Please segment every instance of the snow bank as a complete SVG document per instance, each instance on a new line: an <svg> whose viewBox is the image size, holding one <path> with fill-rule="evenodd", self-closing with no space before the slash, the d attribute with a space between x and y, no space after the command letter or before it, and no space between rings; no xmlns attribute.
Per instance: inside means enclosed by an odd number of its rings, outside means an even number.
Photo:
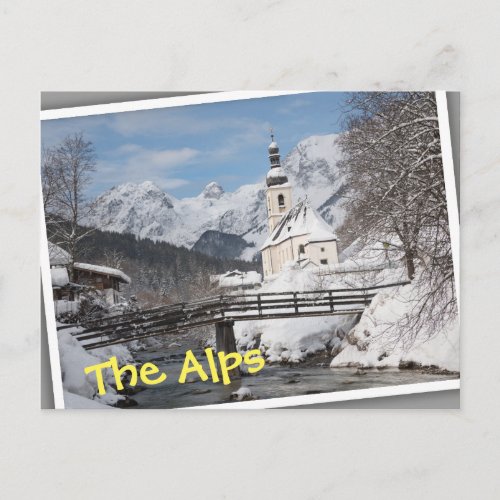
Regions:
<svg viewBox="0 0 500 500"><path fill-rule="evenodd" d="M348 315L293 318L247 322L236 322L234 328L238 348L243 351L260 347L268 362L286 362L297 363L305 360L307 356L327 349L332 355L331 367L361 366L366 367L397 367L404 363L413 363L425 366L434 366L452 371L459 371L459 343L458 324L450 325L446 331L437 332L431 339L417 338L414 344L407 348L401 343L394 343L387 333L389 324L400 319L408 312L409 302L413 292L413 285L408 285L395 288L381 289L361 316ZM362 272L344 272L325 274L309 269L301 269L295 265L290 265L281 272L264 281L261 292L309 291L320 288L350 288L405 281L405 270L400 267Z"/></svg>
<svg viewBox="0 0 500 500"><path fill-rule="evenodd" d="M64 286L68 284L69 282L69 278L67 269L64 267L60 267L56 268L50 268L52 285L55 286Z"/></svg>
<svg viewBox="0 0 500 500"><path fill-rule="evenodd" d="M64 393L65 408L70 409L113 409L112 407L104 404L102 404L95 400L91 400L81 396L65 391Z"/></svg>
<svg viewBox="0 0 500 500"><path fill-rule="evenodd" d="M307 356L325 350L335 349L355 323L355 316L350 315L342 316L329 316L290 318L275 320L268 320L245 322L236 322L234 329L238 348L243 351L259 346L269 362L283 362L297 363L305 360ZM318 277L312 270L305 270L293 265L288 265L283 271L264 282L261 292L302 291L313 290L318 287ZM332 287L336 277L328 277L329 281L326 286Z"/></svg>
<svg viewBox="0 0 500 500"><path fill-rule="evenodd" d="M355 366L366 367L397 367L405 363L413 363L424 366L433 366L452 371L459 371L459 334L458 321L450 326L444 331L437 332L431 339L417 337L415 344L406 348L402 341L395 342L388 330L390 322L396 321L408 312L410 299L414 290L412 284L394 289L381 291L373 300L371 304L362 315L360 321L349 333L342 344L340 352L333 358L330 367L339 367Z"/></svg>
<svg viewBox="0 0 500 500"><path fill-rule="evenodd" d="M126 347L122 345L106 347L87 352L82 346L72 335L77 328L63 330L58 332L58 339L63 386L65 393L95 401L99 404L113 405L125 397L117 394L111 385L114 381L113 375L107 369L105 376L106 394L102 396L97 395L97 382L94 374L85 375L84 371L85 367L107 361L111 356L116 356L120 365L133 362L132 356ZM77 404L76 408L81 408L81 401L77 398L65 396L65 404L67 408L73 408L72 404Z"/></svg>

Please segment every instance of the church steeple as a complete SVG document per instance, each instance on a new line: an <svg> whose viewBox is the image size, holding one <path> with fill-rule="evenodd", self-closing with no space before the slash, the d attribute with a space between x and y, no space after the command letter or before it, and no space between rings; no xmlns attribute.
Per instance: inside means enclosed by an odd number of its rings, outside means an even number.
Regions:
<svg viewBox="0 0 500 500"><path fill-rule="evenodd" d="M266 177L266 183L268 188L266 194L268 213L268 220L269 232L271 233L281 218L283 213L287 212L292 207L292 190L287 177L281 165L280 160L279 147L274 138L274 133L271 128L271 142L268 147L269 160L270 164L270 169Z"/></svg>
<svg viewBox="0 0 500 500"><path fill-rule="evenodd" d="M279 147L274 138L274 133L271 128L271 142L268 147L269 158L270 164L270 170L267 175L266 179L266 183L268 187L276 185L284 184L288 182L288 178L282 169L280 161Z"/></svg>

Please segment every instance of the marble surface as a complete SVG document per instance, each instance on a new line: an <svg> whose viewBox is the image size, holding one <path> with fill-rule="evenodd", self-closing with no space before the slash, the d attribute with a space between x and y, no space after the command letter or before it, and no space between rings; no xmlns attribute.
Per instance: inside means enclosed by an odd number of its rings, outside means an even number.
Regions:
<svg viewBox="0 0 500 500"><path fill-rule="evenodd" d="M367 496L374 498L497 498L500 449L498 356L500 344L496 315L500 275L499 251L500 157L498 152L499 6L498 2L432 1L233 1L65 2L61 1L33 2L0 2L0 51L2 102L0 117L0 380L3 400L0 423L0 479L4 498L88 498L114 495L121 490L125 499L153 495L171 498L321 498ZM434 89L459 90L462 94L461 215L462 347L462 410L424 411L377 410L248 412L53 412L39 410L39 330L38 213L39 95L40 90L135 90L328 89Z"/></svg>

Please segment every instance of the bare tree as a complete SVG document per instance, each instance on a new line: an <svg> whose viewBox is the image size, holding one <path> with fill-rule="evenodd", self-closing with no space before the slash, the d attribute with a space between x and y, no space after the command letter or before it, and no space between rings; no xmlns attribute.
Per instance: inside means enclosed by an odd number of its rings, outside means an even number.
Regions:
<svg viewBox="0 0 500 500"><path fill-rule="evenodd" d="M71 257L69 267L70 279L74 280L74 264L80 252L79 243L92 229L82 227L85 219L91 214L93 207L85 198L85 190L91 180L91 175L95 170L96 162L94 148L91 142L84 139L83 133L76 133L66 137L60 145L44 152L42 156L42 183L44 187L44 200L47 222L51 227L51 231L58 245L62 245Z"/></svg>
<svg viewBox="0 0 500 500"><path fill-rule="evenodd" d="M104 259L104 265L110 267L120 270L123 268L124 257L123 253L115 249L109 249L104 251L103 255Z"/></svg>
<svg viewBox="0 0 500 500"><path fill-rule="evenodd" d="M426 324L434 324L434 332L456 313L452 257L437 110L434 94L426 92L408 92L404 93L356 93L348 100L345 124L346 132L340 136L339 143L344 155L340 166L347 178L350 190L346 204L349 214L347 221L351 228L369 244L376 242L383 243L386 251L401 255L405 262L408 276L414 283L417 293L413 300L411 312L405 319L404 330L409 337L415 337Z"/></svg>
<svg viewBox="0 0 500 500"><path fill-rule="evenodd" d="M49 213L54 207L56 196L59 188L58 179L54 158L54 152L53 148L48 148L42 145L41 158L41 170L42 192L42 198L44 210L45 213Z"/></svg>

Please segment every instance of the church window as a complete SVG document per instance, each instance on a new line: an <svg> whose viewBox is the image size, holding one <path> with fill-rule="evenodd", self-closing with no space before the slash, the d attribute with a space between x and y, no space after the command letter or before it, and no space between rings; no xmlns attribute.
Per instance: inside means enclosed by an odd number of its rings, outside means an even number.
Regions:
<svg viewBox="0 0 500 500"><path fill-rule="evenodd" d="M300 254L304 254L305 252L305 250L304 245L300 244L302 245L299 245L298 249L298 253Z"/></svg>
<svg viewBox="0 0 500 500"><path fill-rule="evenodd" d="M320 262L320 264L324 265L328 264L328 260L326 259L321 259Z"/></svg>
<svg viewBox="0 0 500 500"><path fill-rule="evenodd" d="M285 205L284 196L281 194L279 194L278 197L278 203L279 207L284 207Z"/></svg>
<svg viewBox="0 0 500 500"><path fill-rule="evenodd" d="M323 247L321 247L321 252L324 252L325 250L325 248Z"/></svg>

